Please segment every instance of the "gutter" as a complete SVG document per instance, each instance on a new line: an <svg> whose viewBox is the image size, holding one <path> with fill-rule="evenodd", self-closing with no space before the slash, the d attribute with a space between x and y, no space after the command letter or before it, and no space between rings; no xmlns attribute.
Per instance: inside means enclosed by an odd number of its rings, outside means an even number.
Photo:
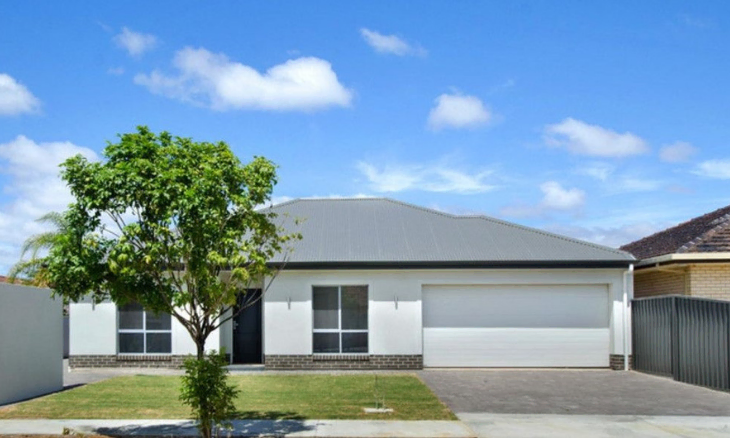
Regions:
<svg viewBox="0 0 730 438"><path fill-rule="evenodd" d="M548 261L385 261L381 262L359 261L294 262L290 261L285 263L271 262L268 266L290 270L314 270L337 269L359 269L368 270L387 269L391 270L410 269L529 269L552 268L626 268L634 263L634 260L628 260L588 261L584 260Z"/></svg>
<svg viewBox="0 0 730 438"><path fill-rule="evenodd" d="M653 265L681 262L702 261L730 261L730 252L714 252L712 253L677 253L661 255L641 260L636 265L637 268Z"/></svg>

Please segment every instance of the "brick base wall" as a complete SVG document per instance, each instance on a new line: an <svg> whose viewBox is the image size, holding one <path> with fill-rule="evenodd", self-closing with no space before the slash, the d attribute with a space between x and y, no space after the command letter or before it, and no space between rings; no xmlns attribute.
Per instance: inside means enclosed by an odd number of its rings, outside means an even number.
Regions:
<svg viewBox="0 0 730 438"><path fill-rule="evenodd" d="M265 369L276 370L389 370L416 370L423 369L423 359L421 355L355 355L351 356L327 355L265 355ZM122 367L135 368L180 368L186 356L128 356L106 355L74 355L69 357L69 367L74 368L118 368ZM624 370L624 355L611 354L609 358L609 367L614 370ZM629 355L629 368L633 370L633 355Z"/></svg>
<svg viewBox="0 0 730 438"><path fill-rule="evenodd" d="M624 370L624 355L611 354L609 358L609 365L612 370ZM629 355L629 369L634 369L633 360L633 355Z"/></svg>
<svg viewBox="0 0 730 438"><path fill-rule="evenodd" d="M122 356L112 355L71 355L69 358L69 366L72 368L118 368L122 367L133 368L180 368L184 360L187 356L177 355L156 355L136 355Z"/></svg>
<svg viewBox="0 0 730 438"><path fill-rule="evenodd" d="M393 369L402 370L415 370L423 368L423 362L422 355L307 355L265 355L265 369L281 370L324 369L363 370Z"/></svg>

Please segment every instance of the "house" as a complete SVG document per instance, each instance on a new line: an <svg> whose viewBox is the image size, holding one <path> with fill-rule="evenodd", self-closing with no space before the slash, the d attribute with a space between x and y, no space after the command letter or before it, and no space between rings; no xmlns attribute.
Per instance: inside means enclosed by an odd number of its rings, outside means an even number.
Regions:
<svg viewBox="0 0 730 438"><path fill-rule="evenodd" d="M425 367L623 367L625 353L630 352L627 307L631 295L629 267L635 260L629 253L483 216L457 216L388 199L321 199L295 200L272 207L284 229L303 234L286 260L281 256L270 263L282 268L259 303L223 325L210 338L207 349L225 348L234 363L263 363L267 369L374 368L418 369ZM71 304L70 366L176 366L183 356L195 352L194 345L181 325L168 317L154 316L133 305L118 309L113 303L81 303Z"/></svg>
<svg viewBox="0 0 730 438"><path fill-rule="evenodd" d="M634 255L639 261L636 265L634 285L634 294L636 298L660 295L676 294L725 300L730 300L730 205L623 246L620 248Z"/></svg>

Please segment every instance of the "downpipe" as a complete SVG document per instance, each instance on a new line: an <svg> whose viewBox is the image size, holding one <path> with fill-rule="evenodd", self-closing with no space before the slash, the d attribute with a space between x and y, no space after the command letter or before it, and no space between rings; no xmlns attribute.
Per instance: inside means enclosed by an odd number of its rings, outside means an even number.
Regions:
<svg viewBox="0 0 730 438"><path fill-rule="evenodd" d="M629 349L629 307L630 303L629 298L629 287L633 288L633 279L634 265L630 263L628 270L625 271L623 277L623 310L622 314L623 324L623 339L624 361L624 371L629 371L629 358L630 354ZM631 285L629 285L629 279L631 279Z"/></svg>

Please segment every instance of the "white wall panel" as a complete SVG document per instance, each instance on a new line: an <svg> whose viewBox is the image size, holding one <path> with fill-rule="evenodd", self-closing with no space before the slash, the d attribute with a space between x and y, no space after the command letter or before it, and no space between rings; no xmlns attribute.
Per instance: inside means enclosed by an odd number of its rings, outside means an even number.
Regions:
<svg viewBox="0 0 730 438"><path fill-rule="evenodd" d="M109 302L99 304L83 303L71 303L69 307L69 322L70 326L69 337L69 343L70 355L113 355L117 353L117 317L116 304Z"/></svg>
<svg viewBox="0 0 730 438"><path fill-rule="evenodd" d="M612 355L623 353L622 310L622 269L535 269L527 270L312 270L283 271L273 282L264 299L264 354L312 354L312 313L311 294L313 285L367 284L369 288L369 346L371 354L422 354L423 324L422 289L423 285L439 287L458 285L462 287L480 286L511 287L518 285L541 285L547 289L569 285L602 285L608 296L606 323L608 329L609 351ZM112 303L104 303L91 310L91 304L73 304L71 322L71 354L116 354L116 309ZM173 351L177 354L194 353L194 347L186 332L177 322L173 322ZM595 323L597 309L592 308L568 319L573 325L589 327ZM231 325L227 324L223 329L228 333L214 334L207 348L219 348L221 344L229 346ZM567 310L581 310L583 297L578 294L572 298L574 305ZM549 300L537 307L549 309L557 307L555 303ZM554 317L548 313L539 315L547 321ZM503 308L496 316L508 311Z"/></svg>
<svg viewBox="0 0 730 438"><path fill-rule="evenodd" d="M610 354L622 353L621 301L622 297L622 269L536 269L528 270L394 270L283 271L273 282L264 299L265 354L312 354L312 317L311 290L313 285L368 284L370 294L369 313L371 354L423 354L422 289L423 285L463 285L489 285L512 288L516 285L543 285L546 289L574 285L597 287L607 296L602 308L587 309L584 315L581 309L584 298L579 291L570 310L582 313L567 320L574 325L600 325L608 330ZM553 308L559 307L549 300L539 307Z"/></svg>
<svg viewBox="0 0 730 438"><path fill-rule="evenodd" d="M51 299L51 290L32 287L0 283L0 405L61 390L63 386L63 315L61 299Z"/></svg>

